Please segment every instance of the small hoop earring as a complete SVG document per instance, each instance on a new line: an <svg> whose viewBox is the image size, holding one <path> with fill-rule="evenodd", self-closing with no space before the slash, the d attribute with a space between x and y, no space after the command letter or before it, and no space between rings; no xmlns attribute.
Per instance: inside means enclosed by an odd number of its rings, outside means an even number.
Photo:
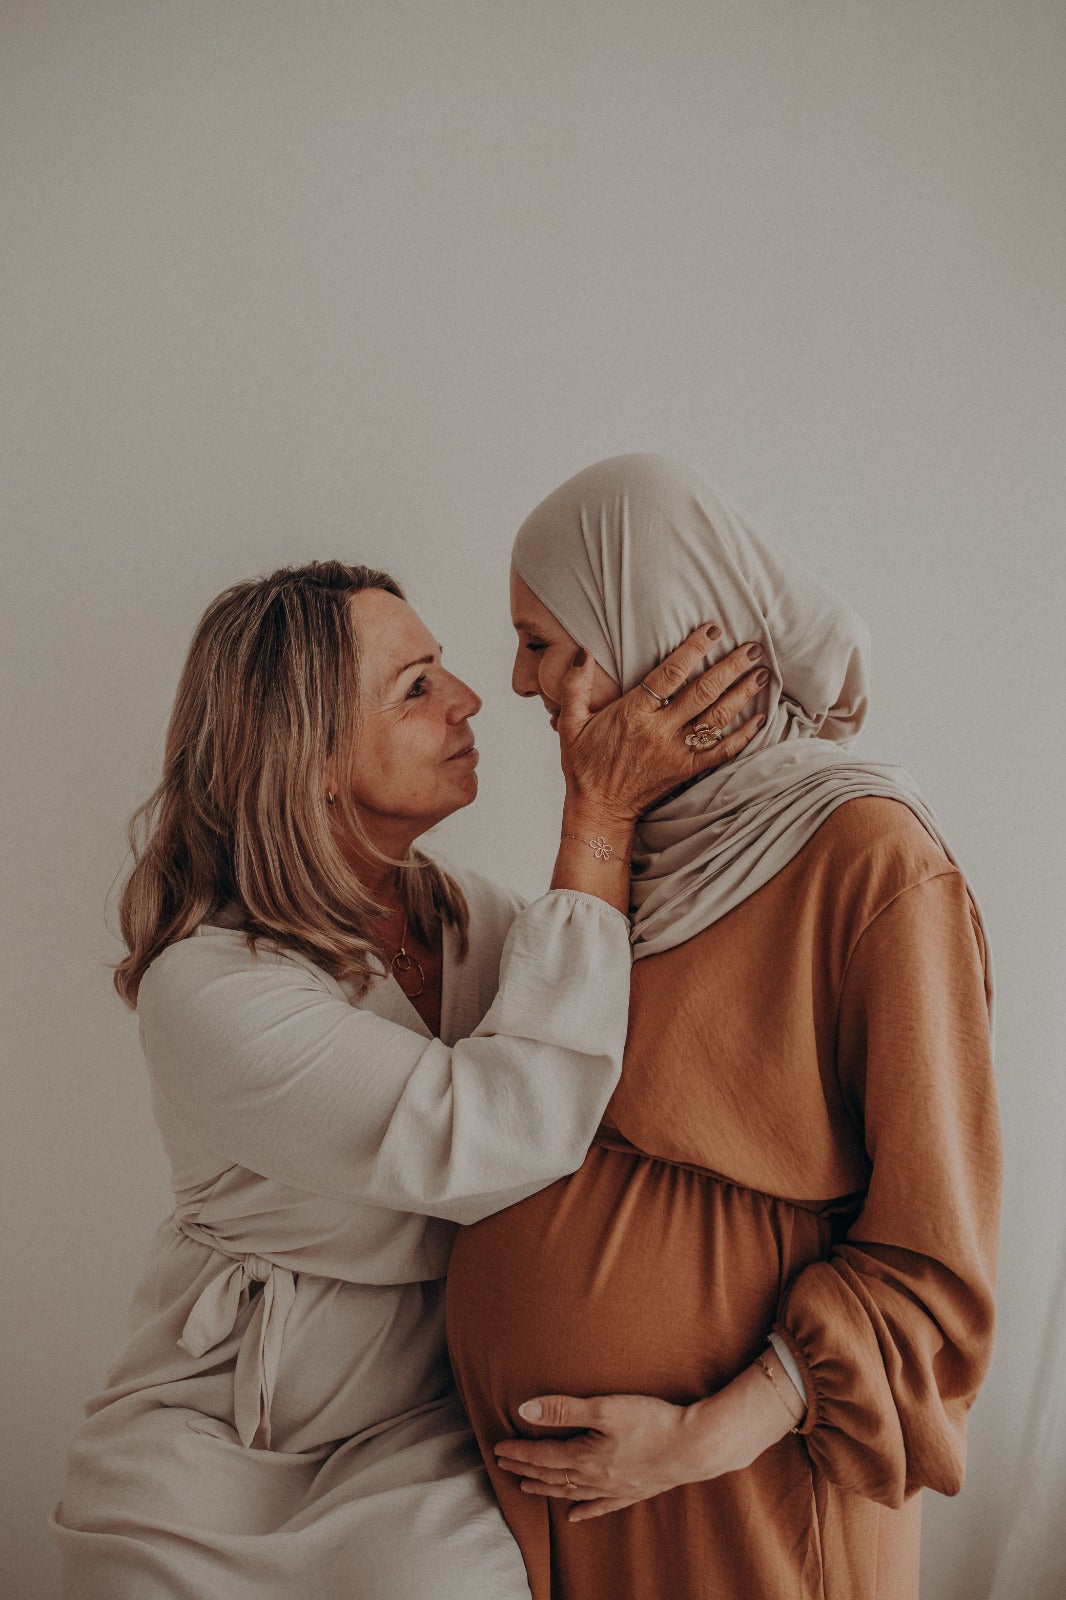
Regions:
<svg viewBox="0 0 1066 1600"><path fill-rule="evenodd" d="M327 790L326 795L326 800L328 805L333 806L335 802L335 797L333 793Z"/></svg>

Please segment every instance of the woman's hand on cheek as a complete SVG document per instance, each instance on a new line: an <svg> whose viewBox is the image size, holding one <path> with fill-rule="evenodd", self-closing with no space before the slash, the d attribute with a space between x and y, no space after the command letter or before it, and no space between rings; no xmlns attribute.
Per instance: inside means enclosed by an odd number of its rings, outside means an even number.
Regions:
<svg viewBox="0 0 1066 1600"><path fill-rule="evenodd" d="M576 800L594 799L597 813L629 823L667 792L736 756L750 743L765 719L756 714L733 726L768 682L769 674L760 664L761 650L757 645L742 645L705 671L704 664L712 642L706 627L701 627L646 676L645 682L598 711L589 709L595 665L582 650L560 686L560 709L557 719L563 769L570 792Z"/></svg>

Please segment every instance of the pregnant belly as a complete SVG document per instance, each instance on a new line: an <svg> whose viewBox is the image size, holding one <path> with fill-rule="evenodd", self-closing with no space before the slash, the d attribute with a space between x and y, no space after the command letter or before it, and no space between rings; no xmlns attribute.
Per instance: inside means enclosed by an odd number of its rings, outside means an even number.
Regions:
<svg viewBox="0 0 1066 1600"><path fill-rule="evenodd" d="M695 1171L652 1160L638 1153L594 1146L579 1172L513 1207L459 1233L448 1278L448 1333L452 1359L465 1403L481 1433L517 1426L516 1408L526 1397L546 1393L641 1392L685 1403L714 1391L751 1360L773 1322L785 1275L818 1254L817 1222L805 1212Z"/></svg>

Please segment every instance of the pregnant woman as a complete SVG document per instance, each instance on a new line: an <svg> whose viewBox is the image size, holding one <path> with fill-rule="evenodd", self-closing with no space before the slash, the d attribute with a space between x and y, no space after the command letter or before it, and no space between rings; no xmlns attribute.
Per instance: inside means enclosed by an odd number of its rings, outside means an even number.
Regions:
<svg viewBox="0 0 1066 1600"><path fill-rule="evenodd" d="M532 513L515 542L511 600L519 639L513 686L557 715L575 641L597 662L593 705L641 687L659 716L672 710L662 679L646 678L667 639L713 612L728 638L761 642L769 678L756 703L767 722L738 759L653 808L637 825L632 886L634 965L623 1076L580 1171L461 1232L448 1278L448 1330L456 1375L504 1511L523 1551L535 1600L916 1600L921 1488L956 1493L963 1477L966 1417L990 1359L1000 1163L981 923L964 881L913 783L902 770L856 762L844 752L866 713L863 629L850 610L748 529L694 474L651 456L604 461L567 482ZM731 727L722 707L683 737L711 744Z"/></svg>
<svg viewBox="0 0 1066 1600"><path fill-rule="evenodd" d="M439 646L390 578L362 567L320 562L235 586L211 604L194 635L170 723L162 783L147 807L120 913L128 951L115 976L120 995L137 1010L159 1128L172 1166L175 1210L159 1229L132 1309L129 1338L73 1442L56 1527L68 1600L458 1600L529 1600L521 1559L494 1502L452 1383L444 1345L443 1280L456 1223L482 1218L579 1165L618 1075L625 1027L630 959L626 917L632 820L657 794L741 749L756 729L753 716L720 748L692 751L681 735L707 708L734 718L754 696L756 672L742 649L702 672L711 642L704 627L652 675L653 687L692 677L666 726L643 691L589 719L590 661L566 673L559 725L567 787L553 889L527 908L474 873L454 879L414 848L419 835L476 796L475 694L443 667Z"/></svg>

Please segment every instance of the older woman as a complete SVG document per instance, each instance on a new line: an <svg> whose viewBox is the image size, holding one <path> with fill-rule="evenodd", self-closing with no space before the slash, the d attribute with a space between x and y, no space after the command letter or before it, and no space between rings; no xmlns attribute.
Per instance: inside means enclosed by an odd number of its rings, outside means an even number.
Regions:
<svg viewBox="0 0 1066 1600"><path fill-rule="evenodd" d="M589 719L590 662L573 664L559 693L567 794L552 890L527 908L474 873L453 878L413 848L419 835L476 796L475 694L443 667L440 648L389 577L329 562L238 585L214 601L196 631L174 705L161 786L141 813L143 839L120 908L128 953L116 971L118 993L137 1010L158 1122L173 1171L175 1211L159 1230L132 1311L129 1339L73 1443L57 1521L66 1596L89 1600L224 1596L229 1600L516 1597L528 1594L521 1562L492 1498L457 1399L443 1346L443 1279L456 1223L480 1219L578 1166L618 1076L627 1008L629 847L634 819L656 794L745 747L757 719L717 750L687 750L677 733L709 707L734 718L755 693L758 670L742 650L703 670L712 642L704 626L665 662L652 686L692 678L667 729L644 691Z"/></svg>
<svg viewBox="0 0 1066 1600"><path fill-rule="evenodd" d="M448 1281L449 1340L459 1383L507 1518L523 1550L535 1600L757 1600L911 1600L918 1594L919 1489L955 1493L962 1480L966 1416L990 1359L999 1175L982 926L964 881L911 780L900 770L857 762L844 753L866 710L863 631L851 611L748 529L695 475L652 456L600 462L551 494L521 528L514 550L515 689L557 714L576 641L598 663L591 704L607 705L645 679L663 641L711 609L731 638L760 641L770 675L758 705L767 722L738 760L654 808L638 824L632 883L635 958L623 1076L578 1173L460 1233ZM730 726L724 706L684 737L713 742ZM670 715L661 679L646 678L648 700Z"/></svg>

